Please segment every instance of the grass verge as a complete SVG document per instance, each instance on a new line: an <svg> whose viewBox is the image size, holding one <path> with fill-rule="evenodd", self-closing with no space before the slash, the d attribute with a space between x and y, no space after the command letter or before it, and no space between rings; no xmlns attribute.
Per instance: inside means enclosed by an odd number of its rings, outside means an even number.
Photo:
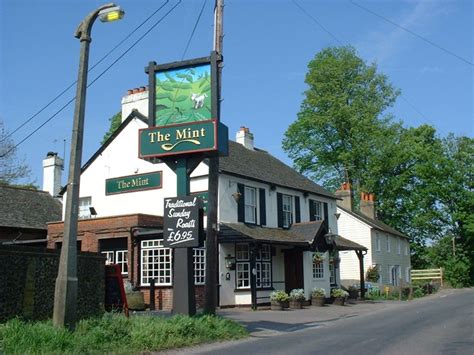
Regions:
<svg viewBox="0 0 474 355"><path fill-rule="evenodd" d="M88 353L133 353L147 351L154 351L188 346L210 342L238 339L246 337L248 333L244 327L234 321L215 316L202 315L193 317L183 316L176 316L169 318L146 316L138 316L127 318L119 314L107 314L100 318L83 320L78 323L76 330L72 332L54 327L51 321L39 322L25 322L18 319L11 320L4 324L0 324L0 353L13 354Z"/></svg>

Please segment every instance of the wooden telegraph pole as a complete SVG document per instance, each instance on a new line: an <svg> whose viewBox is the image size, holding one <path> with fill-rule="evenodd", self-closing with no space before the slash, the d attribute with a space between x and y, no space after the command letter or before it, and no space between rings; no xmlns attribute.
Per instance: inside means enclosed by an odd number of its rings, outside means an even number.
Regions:
<svg viewBox="0 0 474 355"><path fill-rule="evenodd" d="M215 314L217 305L218 265L217 221L218 201L219 156L209 158L208 189L207 228L206 239L206 270L205 299L204 312L210 314ZM221 84L222 62L223 24L223 14L224 0L215 0L215 7L214 42L214 50L218 57L217 84L218 88L217 111L220 117L220 102Z"/></svg>

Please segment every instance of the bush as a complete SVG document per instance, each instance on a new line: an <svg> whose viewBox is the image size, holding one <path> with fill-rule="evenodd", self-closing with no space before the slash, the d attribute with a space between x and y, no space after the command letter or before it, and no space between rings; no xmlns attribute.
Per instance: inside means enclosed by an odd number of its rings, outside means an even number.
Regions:
<svg viewBox="0 0 474 355"><path fill-rule="evenodd" d="M323 288L314 287L311 293L312 298L313 297L325 297L325 289Z"/></svg>
<svg viewBox="0 0 474 355"><path fill-rule="evenodd" d="M380 276L378 267L376 265L372 265L374 266L369 267L366 273L366 280L370 282L378 282Z"/></svg>
<svg viewBox="0 0 474 355"><path fill-rule="evenodd" d="M44 322L28 323L15 319L0 325L0 353L16 353L20 354L29 353L128 353L147 352L193 345L205 342L243 338L249 334L241 325L233 321L219 317L205 315L192 317L184 316L176 316L169 318L146 316L137 316L129 318L116 314L106 314L104 317L84 320L79 322L75 331L71 332L54 327L50 321Z"/></svg>
<svg viewBox="0 0 474 355"><path fill-rule="evenodd" d="M422 288L417 287L413 289L413 297L416 298L420 298L424 296L425 295Z"/></svg>
<svg viewBox="0 0 474 355"><path fill-rule="evenodd" d="M277 290L279 291L273 291L270 295L270 300L276 302L286 302L289 300L289 296L286 292L282 290Z"/></svg>
<svg viewBox="0 0 474 355"><path fill-rule="evenodd" d="M336 298L341 297L346 297L348 296L348 292L344 291L345 290L338 288L334 288L336 289L332 289L331 294L331 296Z"/></svg>
<svg viewBox="0 0 474 355"><path fill-rule="evenodd" d="M290 300L297 301L304 301L305 299L304 290L302 289L292 289L289 296Z"/></svg>

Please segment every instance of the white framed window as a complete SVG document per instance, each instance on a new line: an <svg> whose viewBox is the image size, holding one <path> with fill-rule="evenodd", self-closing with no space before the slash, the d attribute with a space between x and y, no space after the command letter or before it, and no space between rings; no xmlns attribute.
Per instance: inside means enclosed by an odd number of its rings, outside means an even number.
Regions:
<svg viewBox="0 0 474 355"><path fill-rule="evenodd" d="M387 234L386 239L386 250L389 254L391 251L391 249L390 238Z"/></svg>
<svg viewBox="0 0 474 355"><path fill-rule="evenodd" d="M241 289L244 288L250 288L250 263L248 262L239 262L237 263L236 264L236 276L237 288Z"/></svg>
<svg viewBox="0 0 474 355"><path fill-rule="evenodd" d="M205 248L194 248L193 250L194 268L194 279L195 285L204 285L205 283Z"/></svg>
<svg viewBox="0 0 474 355"><path fill-rule="evenodd" d="M401 243L400 238L398 238L397 243L397 252L399 256L401 253Z"/></svg>
<svg viewBox="0 0 474 355"><path fill-rule="evenodd" d="M316 221L323 220L324 218L323 213L322 202L312 200L312 201L314 208L314 217Z"/></svg>
<svg viewBox="0 0 474 355"><path fill-rule="evenodd" d="M102 251L101 253L105 255L106 257L106 264L117 264L120 266L121 274L124 275L128 275L128 251L126 250L116 250L114 251Z"/></svg>
<svg viewBox="0 0 474 355"><path fill-rule="evenodd" d="M293 222L293 212L292 214L293 209L293 205L292 200L293 200L292 196L288 195L283 195L282 197L283 217L283 227L287 228L290 227Z"/></svg>
<svg viewBox="0 0 474 355"><path fill-rule="evenodd" d="M114 256L115 256L113 251L102 251L101 253L105 255L106 259L106 265L110 264L114 264L115 263L114 258L115 260Z"/></svg>
<svg viewBox="0 0 474 355"><path fill-rule="evenodd" d="M245 212L245 222L248 223L253 223L253 224L257 223L256 214L257 206L256 189L254 188L245 186L244 200Z"/></svg>
<svg viewBox="0 0 474 355"><path fill-rule="evenodd" d="M172 256L171 249L163 247L163 239L158 240L145 240L141 242L141 256L140 260L141 272L141 285L149 285L151 280L154 279L156 285L164 286L172 284Z"/></svg>
<svg viewBox="0 0 474 355"><path fill-rule="evenodd" d="M335 270L334 263L330 263L329 266L330 280L330 284L336 284L336 274Z"/></svg>
<svg viewBox="0 0 474 355"><path fill-rule="evenodd" d="M323 262L318 262L320 263L313 263L313 279L323 279L324 277L324 266Z"/></svg>
<svg viewBox="0 0 474 355"><path fill-rule="evenodd" d="M411 268L410 267L406 267L405 279L407 283L408 282L409 284L410 280L410 272Z"/></svg>
<svg viewBox="0 0 474 355"><path fill-rule="evenodd" d="M89 208L92 206L91 199L93 198L89 197L80 197L79 200L79 205L78 218L81 219L87 219L91 217L90 210Z"/></svg>
<svg viewBox="0 0 474 355"><path fill-rule="evenodd" d="M241 244L236 244L236 261L247 261L250 259L249 244L245 243L239 243Z"/></svg>
<svg viewBox="0 0 474 355"><path fill-rule="evenodd" d="M379 252L381 251L381 240L380 236L378 232L375 233L376 239L376 251Z"/></svg>
<svg viewBox="0 0 474 355"><path fill-rule="evenodd" d="M405 249L405 256L408 256L409 254L409 244L410 243L406 242Z"/></svg>
<svg viewBox="0 0 474 355"><path fill-rule="evenodd" d="M256 283L256 287L259 288L271 287L271 246L267 244L262 244L258 250L256 260L256 268L257 274Z"/></svg>

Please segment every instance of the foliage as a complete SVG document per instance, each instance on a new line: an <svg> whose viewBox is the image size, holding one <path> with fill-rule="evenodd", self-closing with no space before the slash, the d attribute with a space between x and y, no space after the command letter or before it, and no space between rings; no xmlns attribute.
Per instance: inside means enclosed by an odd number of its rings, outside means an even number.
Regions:
<svg viewBox="0 0 474 355"><path fill-rule="evenodd" d="M331 296L337 298L343 297L347 297L348 296L348 292L340 288L336 288L331 290Z"/></svg>
<svg viewBox="0 0 474 355"><path fill-rule="evenodd" d="M424 292L422 288L417 287L413 289L413 297L416 298L420 298L424 296L425 295Z"/></svg>
<svg viewBox="0 0 474 355"><path fill-rule="evenodd" d="M110 125L109 130L105 133L101 142L102 146L112 135L118 128L121 125L122 121L122 115L120 111L113 116L109 119Z"/></svg>
<svg viewBox="0 0 474 355"><path fill-rule="evenodd" d="M289 295L290 300L297 301L304 301L305 299L304 290L302 289L292 289Z"/></svg>
<svg viewBox="0 0 474 355"><path fill-rule="evenodd" d="M378 281L380 277L379 273L379 269L377 265L374 265L369 267L366 273L366 280L370 282L378 282Z"/></svg>
<svg viewBox="0 0 474 355"><path fill-rule="evenodd" d="M314 287L311 293L312 298L313 297L325 297L325 289L323 288Z"/></svg>
<svg viewBox="0 0 474 355"><path fill-rule="evenodd" d="M17 158L17 150L13 141L8 135L8 132L4 128L3 120L0 120L0 184L9 185L14 184L22 180L28 179L30 175L30 169L23 161Z"/></svg>
<svg viewBox="0 0 474 355"><path fill-rule="evenodd" d="M323 262L325 258L324 253L316 252L314 254L313 252L313 257L312 259L315 264Z"/></svg>
<svg viewBox="0 0 474 355"><path fill-rule="evenodd" d="M278 291L273 291L270 295L270 300L276 302L283 303L281 302L286 302L289 300L289 296L285 291L281 290L276 290Z"/></svg>
<svg viewBox="0 0 474 355"><path fill-rule="evenodd" d="M26 353L140 353L187 346L207 342L242 338L247 336L247 332L242 326L231 320L208 315L195 317L179 316L168 318L145 316L138 316L127 318L122 315L115 315L107 314L101 318L80 321L75 332L70 332L64 329L54 327L50 321L46 322L27 323L16 319L10 321L0 326L0 352L21 354Z"/></svg>

